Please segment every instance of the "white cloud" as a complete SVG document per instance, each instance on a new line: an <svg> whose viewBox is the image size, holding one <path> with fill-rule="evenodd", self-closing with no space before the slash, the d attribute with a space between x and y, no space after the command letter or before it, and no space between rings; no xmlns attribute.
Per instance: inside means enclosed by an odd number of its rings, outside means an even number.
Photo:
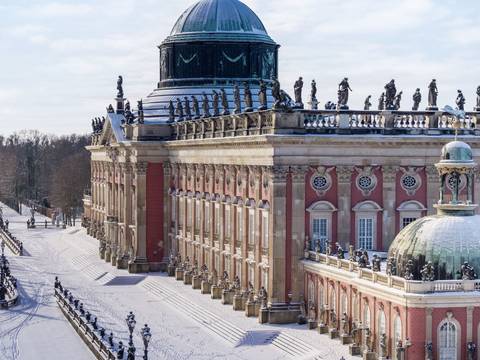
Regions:
<svg viewBox="0 0 480 360"><path fill-rule="evenodd" d="M34 8L29 8L29 11L32 15L46 17L72 16L76 16L85 15L93 13L94 7L88 4L70 3L51 2L51 3L40 4L33 7Z"/></svg>

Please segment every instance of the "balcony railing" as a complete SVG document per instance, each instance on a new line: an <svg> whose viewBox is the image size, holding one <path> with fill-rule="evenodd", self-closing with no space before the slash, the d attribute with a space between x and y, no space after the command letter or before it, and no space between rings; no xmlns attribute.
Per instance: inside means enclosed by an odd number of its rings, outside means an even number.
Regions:
<svg viewBox="0 0 480 360"><path fill-rule="evenodd" d="M452 124L455 120L452 115L442 111L374 111L352 110L343 111L329 110L305 110L286 112L268 110L257 112L222 116L203 119L177 122L170 124L172 132L171 139L178 140L212 138L267 134L346 133L362 133L366 132L396 134L414 134L435 135L453 132ZM460 119L460 133L480 135L480 112L467 112L464 119Z"/></svg>
<svg viewBox="0 0 480 360"><path fill-rule="evenodd" d="M360 268L356 262L344 259L339 259L336 257L310 251L306 265L311 264L319 263L349 272L353 277L370 282L391 288L404 291L407 293L422 294L426 293L480 291L480 280L447 280L423 281L407 280L401 277L389 275L382 272L377 272L367 268Z"/></svg>

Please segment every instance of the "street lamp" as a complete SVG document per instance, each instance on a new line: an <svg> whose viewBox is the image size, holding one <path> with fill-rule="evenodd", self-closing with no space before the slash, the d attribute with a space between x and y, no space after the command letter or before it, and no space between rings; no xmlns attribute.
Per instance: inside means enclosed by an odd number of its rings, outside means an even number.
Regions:
<svg viewBox="0 0 480 360"><path fill-rule="evenodd" d="M132 336L136 323L135 319L135 315L131 311L127 316L126 321L129 331L130 335L129 336L129 345L132 346L133 344L133 336Z"/></svg>
<svg viewBox="0 0 480 360"><path fill-rule="evenodd" d="M141 330L142 332L141 333L144 344L144 354L143 358L144 360L148 360L148 346L151 339L151 334L150 329L146 323L145 325Z"/></svg>

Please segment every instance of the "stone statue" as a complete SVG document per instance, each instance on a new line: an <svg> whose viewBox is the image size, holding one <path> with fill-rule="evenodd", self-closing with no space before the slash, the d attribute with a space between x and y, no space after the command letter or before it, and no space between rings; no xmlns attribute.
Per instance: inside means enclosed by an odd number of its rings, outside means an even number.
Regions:
<svg viewBox="0 0 480 360"><path fill-rule="evenodd" d="M398 340L395 348L396 354L396 359L401 360L404 358L402 357L405 350L404 346L403 348L403 344L402 340Z"/></svg>
<svg viewBox="0 0 480 360"><path fill-rule="evenodd" d="M199 103L196 97L192 95L191 97L192 101L192 105L194 117L194 119L198 119L201 117L200 112Z"/></svg>
<svg viewBox="0 0 480 360"><path fill-rule="evenodd" d="M476 345L474 342L468 342L467 345L467 360L473 360L475 359Z"/></svg>
<svg viewBox="0 0 480 360"><path fill-rule="evenodd" d="M386 110L395 110L394 103L397 92L395 81L393 78L390 82L385 85L385 106Z"/></svg>
<svg viewBox="0 0 480 360"><path fill-rule="evenodd" d="M171 101L170 99L168 108L169 112L169 121L172 122L175 120L175 109L172 99Z"/></svg>
<svg viewBox="0 0 480 360"><path fill-rule="evenodd" d="M435 273L433 265L431 261L430 261L425 265L424 265L420 272L422 281L434 281L435 279Z"/></svg>
<svg viewBox="0 0 480 360"><path fill-rule="evenodd" d="M349 245L349 260L353 262L356 261L355 253L354 248L354 246L353 245Z"/></svg>
<svg viewBox="0 0 480 360"><path fill-rule="evenodd" d="M334 310L331 310L330 315L330 328L336 328L337 326L337 316Z"/></svg>
<svg viewBox="0 0 480 360"><path fill-rule="evenodd" d="M112 104L110 104L107 108L107 113L114 113L115 111Z"/></svg>
<svg viewBox="0 0 480 360"><path fill-rule="evenodd" d="M259 83L259 87L260 87L258 95L260 105L258 109L259 110L266 110L267 108L267 87L264 81L260 79Z"/></svg>
<svg viewBox="0 0 480 360"><path fill-rule="evenodd" d="M338 90L338 103L337 105L338 109L343 110L348 110L349 91L353 91L350 87L347 76L340 82Z"/></svg>
<svg viewBox="0 0 480 360"><path fill-rule="evenodd" d="M241 101L240 90L238 84L235 84L234 87L233 94L234 98L234 102L235 106L234 113L237 114L241 113Z"/></svg>
<svg viewBox="0 0 480 360"><path fill-rule="evenodd" d="M342 335L349 335L349 318L346 312L344 312L342 316L341 322L342 326Z"/></svg>
<svg viewBox="0 0 480 360"><path fill-rule="evenodd" d="M177 97L176 102L176 107L175 112L178 118L178 121L183 121L184 119L184 112L182 103L179 97L178 99Z"/></svg>
<svg viewBox="0 0 480 360"><path fill-rule="evenodd" d="M137 101L137 105L138 119L138 123L143 124L144 122L144 115L143 104L143 100L141 99Z"/></svg>
<svg viewBox="0 0 480 360"><path fill-rule="evenodd" d="M317 88L316 81L314 80L312 80L311 85L311 90L310 99L311 109L313 110L317 110L318 108L318 101L316 97L317 92Z"/></svg>
<svg viewBox="0 0 480 360"><path fill-rule="evenodd" d="M385 110L385 93L383 92L380 97L379 99L378 110L383 111L381 110Z"/></svg>
<svg viewBox="0 0 480 360"><path fill-rule="evenodd" d="M117 94L117 98L122 99L124 97L123 86L123 77L121 76L119 76L117 82L117 88L118 92Z"/></svg>
<svg viewBox="0 0 480 360"><path fill-rule="evenodd" d="M361 322L360 322L358 327L354 321L352 324L352 332L353 342L355 346L359 346L361 343L361 330L362 332L361 326Z"/></svg>
<svg viewBox="0 0 480 360"><path fill-rule="evenodd" d="M386 272L388 276L396 275L396 260L393 256L388 259L387 264Z"/></svg>
<svg viewBox="0 0 480 360"><path fill-rule="evenodd" d="M129 111L127 112L131 112L131 106L129 101L126 101L125 106L125 110L124 108L125 112Z"/></svg>
<svg viewBox="0 0 480 360"><path fill-rule="evenodd" d="M401 101L403 93L403 91L401 91L396 95L395 100L394 106L395 110L399 110L400 108Z"/></svg>
<svg viewBox="0 0 480 360"><path fill-rule="evenodd" d="M477 279L477 275L474 269L466 260L462 266L461 265L461 270L462 280L473 280Z"/></svg>
<svg viewBox="0 0 480 360"><path fill-rule="evenodd" d="M369 111L371 106L372 106L371 99L372 95L369 95L365 100L364 105L364 109L365 111Z"/></svg>
<svg viewBox="0 0 480 360"><path fill-rule="evenodd" d="M427 342L425 345L425 350L426 360L433 360L433 346L432 342Z"/></svg>
<svg viewBox="0 0 480 360"><path fill-rule="evenodd" d="M337 258L340 259L344 259L344 250L338 242L336 243L337 247Z"/></svg>
<svg viewBox="0 0 480 360"><path fill-rule="evenodd" d="M304 105L302 99L302 93L304 82L303 84L303 79L302 77L298 77L300 78L295 82L294 87L295 103L295 107L298 108L303 109Z"/></svg>
<svg viewBox="0 0 480 360"><path fill-rule="evenodd" d="M377 254L374 254L372 260L372 271L376 272L380 271L381 265L381 261Z"/></svg>
<svg viewBox="0 0 480 360"><path fill-rule="evenodd" d="M413 96L413 100L414 104L413 105L412 110L417 111L418 111L420 103L421 103L422 97L421 93L419 88L417 88Z"/></svg>
<svg viewBox="0 0 480 360"><path fill-rule="evenodd" d="M216 269L213 269L209 275L209 283L212 285L216 286L218 282L218 277Z"/></svg>
<svg viewBox="0 0 480 360"><path fill-rule="evenodd" d="M213 112L213 116L215 116L215 117L220 115L219 106L219 94L214 90L213 89L212 104Z"/></svg>
<svg viewBox="0 0 480 360"><path fill-rule="evenodd" d="M248 82L245 82L244 85L244 96L245 108L245 112L249 112L253 111L253 104L252 95Z"/></svg>
<svg viewBox="0 0 480 360"><path fill-rule="evenodd" d="M381 334L379 342L380 352L380 356L382 357L386 357L387 355L387 337L385 333Z"/></svg>
<svg viewBox="0 0 480 360"><path fill-rule="evenodd" d="M279 81L274 77L272 80L272 97L274 98L274 102L273 109L279 109L281 106L281 90Z"/></svg>
<svg viewBox="0 0 480 360"><path fill-rule="evenodd" d="M228 98L226 92L224 88L223 87L220 91L221 97L221 101L223 110L222 115L228 115L230 114L229 107Z"/></svg>
<svg viewBox="0 0 480 360"><path fill-rule="evenodd" d="M332 250L331 245L329 241L326 241L325 245L326 247L325 246L326 250L326 255L329 256L332 254Z"/></svg>
<svg viewBox="0 0 480 360"><path fill-rule="evenodd" d="M265 287L262 286L259 292L258 298L259 298L261 305L261 309L266 309L267 307L268 294L265 288Z"/></svg>
<svg viewBox="0 0 480 360"><path fill-rule="evenodd" d="M369 352L370 352L372 348L372 344L371 343L372 337L371 330L369 328L365 328L365 341L366 351Z"/></svg>
<svg viewBox="0 0 480 360"><path fill-rule="evenodd" d="M320 323L321 325L325 325L327 320L326 317L327 311L324 305L322 305L324 304L320 305L319 313L319 317Z"/></svg>
<svg viewBox="0 0 480 360"><path fill-rule="evenodd" d="M358 266L361 268L367 268L368 266L368 256L365 256L363 252L360 249L358 252L357 250L358 262Z"/></svg>
<svg viewBox="0 0 480 360"><path fill-rule="evenodd" d="M203 111L203 117L206 118L210 117L211 116L210 112L210 108L209 101L207 94L204 92L202 93L203 99L202 103Z"/></svg>
<svg viewBox="0 0 480 360"><path fill-rule="evenodd" d="M457 90L457 96L456 101L457 109L463 111L464 111L465 102L466 102L465 98L461 90Z"/></svg>
<svg viewBox="0 0 480 360"><path fill-rule="evenodd" d="M414 273L413 275L414 268L414 264L412 259L408 260L406 266L405 264L404 278L407 280L413 280L414 278Z"/></svg>
<svg viewBox="0 0 480 360"><path fill-rule="evenodd" d="M190 102L188 98L188 97L185 96L184 99L184 105L185 115L187 120L191 120L192 119L192 115L191 111Z"/></svg>
<svg viewBox="0 0 480 360"><path fill-rule="evenodd" d="M437 110L438 108L437 106L438 90L436 82L436 79L432 79L431 83L429 85L428 106L427 110Z"/></svg>
<svg viewBox="0 0 480 360"><path fill-rule="evenodd" d="M281 105L284 109L285 110L290 110L292 107L292 100L290 96L283 90L280 90L280 93Z"/></svg>
<svg viewBox="0 0 480 360"><path fill-rule="evenodd" d="M480 111L480 86L478 86L477 89L476 96L477 94L476 109L474 110L479 111Z"/></svg>

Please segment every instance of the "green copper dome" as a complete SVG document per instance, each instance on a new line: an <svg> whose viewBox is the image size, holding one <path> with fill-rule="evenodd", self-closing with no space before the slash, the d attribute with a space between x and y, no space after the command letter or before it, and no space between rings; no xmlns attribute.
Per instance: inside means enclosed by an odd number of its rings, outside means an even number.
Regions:
<svg viewBox="0 0 480 360"><path fill-rule="evenodd" d="M462 265L466 260L475 269L476 273L480 273L480 227L480 216L433 215L421 218L403 229L396 237L389 249L389 256L396 259L398 274L402 277L408 260L413 260L415 279L420 279L420 269L430 260L434 266L437 280L457 279Z"/></svg>
<svg viewBox="0 0 480 360"><path fill-rule="evenodd" d="M198 40L204 40L223 41L227 40L236 41L253 41L273 43L260 19L250 8L238 0L202 0L187 9L180 17L175 24L166 42L172 42Z"/></svg>
<svg viewBox="0 0 480 360"><path fill-rule="evenodd" d="M473 157L472 150L470 146L464 142L458 141L454 141L445 145L442 150L442 155L440 163L461 162L466 162L470 163L473 162Z"/></svg>

